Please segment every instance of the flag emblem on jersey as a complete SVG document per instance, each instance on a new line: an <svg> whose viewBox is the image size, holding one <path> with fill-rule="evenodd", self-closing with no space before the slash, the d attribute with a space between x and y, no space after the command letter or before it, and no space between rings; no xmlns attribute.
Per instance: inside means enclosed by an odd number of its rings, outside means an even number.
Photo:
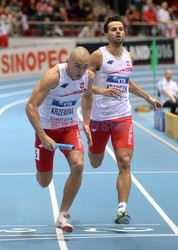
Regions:
<svg viewBox="0 0 178 250"><path fill-rule="evenodd" d="M83 89L84 87L84 82L81 82L80 85L80 89Z"/></svg>
<svg viewBox="0 0 178 250"><path fill-rule="evenodd" d="M126 61L126 65L129 66L130 66L130 62L128 61Z"/></svg>
<svg viewBox="0 0 178 250"><path fill-rule="evenodd" d="M61 85L62 88L66 88L69 84L70 83L63 83L65 84Z"/></svg>
<svg viewBox="0 0 178 250"><path fill-rule="evenodd" d="M115 60L110 60L106 63L108 64L112 64L114 61Z"/></svg>

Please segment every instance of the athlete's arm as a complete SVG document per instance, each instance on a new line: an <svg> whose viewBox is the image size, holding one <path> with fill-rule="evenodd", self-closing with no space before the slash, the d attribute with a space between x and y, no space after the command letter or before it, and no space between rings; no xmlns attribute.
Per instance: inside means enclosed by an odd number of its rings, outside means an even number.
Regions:
<svg viewBox="0 0 178 250"><path fill-rule="evenodd" d="M107 96L114 97L118 98L116 97L121 96L122 92L119 88L114 87L110 87L105 89L104 88L96 87L94 84L92 87L93 94L101 94Z"/></svg>
<svg viewBox="0 0 178 250"><path fill-rule="evenodd" d="M129 80L129 92L131 92L131 93L140 97L144 99L150 104L157 110L162 109L162 104L157 100L152 97L147 93L144 91L137 85L136 84L133 80Z"/></svg>
<svg viewBox="0 0 178 250"><path fill-rule="evenodd" d="M53 150L55 149L54 145L54 141L49 137L46 134L41 124L38 108L44 100L48 93L49 93L50 89L57 87L57 86L59 82L59 73L58 68L59 67L55 66L54 67L46 72L42 78L38 83L34 89L27 103L26 108L26 113L31 124L35 130L42 144L46 149L54 151Z"/></svg>
<svg viewBox="0 0 178 250"><path fill-rule="evenodd" d="M89 127L90 117L92 105L93 99L92 84L94 80L95 76L93 72L89 70L88 73L89 80L88 87L84 95L82 96L81 101L81 106L83 118L83 128L87 138L89 146L92 146L92 139Z"/></svg>
<svg viewBox="0 0 178 250"><path fill-rule="evenodd" d="M99 49L95 51L90 55L89 65L88 69L95 73L98 69L99 71L102 65L102 62L103 60L101 51Z"/></svg>

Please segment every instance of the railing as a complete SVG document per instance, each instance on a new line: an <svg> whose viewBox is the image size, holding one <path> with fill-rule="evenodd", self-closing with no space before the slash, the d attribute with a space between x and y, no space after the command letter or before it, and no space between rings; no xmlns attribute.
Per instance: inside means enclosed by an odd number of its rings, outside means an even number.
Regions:
<svg viewBox="0 0 178 250"><path fill-rule="evenodd" d="M54 37L52 36L67 37L88 37L103 36L103 22L84 22L74 21L58 22L50 21L44 20L46 21L28 21L12 23L3 23L6 27L7 33L11 36L49 36ZM143 22L125 23L125 30L127 36L147 36L145 37L154 36L158 36L171 38L175 38L178 34L178 23L176 20L175 22L150 24ZM85 30L82 29L85 27Z"/></svg>

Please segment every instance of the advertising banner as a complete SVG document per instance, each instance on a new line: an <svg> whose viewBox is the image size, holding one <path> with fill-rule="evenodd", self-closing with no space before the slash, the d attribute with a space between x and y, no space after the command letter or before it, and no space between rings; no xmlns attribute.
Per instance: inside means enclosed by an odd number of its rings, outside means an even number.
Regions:
<svg viewBox="0 0 178 250"><path fill-rule="evenodd" d="M64 44L62 43L47 45L37 45L33 47L16 48L12 48L0 50L0 73L1 77L9 76L8 77L33 74L32 75L43 73L48 69L54 66L55 64L65 62L73 48L77 45L73 41L72 42L68 42Z"/></svg>
<svg viewBox="0 0 178 250"><path fill-rule="evenodd" d="M150 64L151 50L152 40L143 40L139 41L125 41L123 45L128 51L133 52L135 57L134 64L135 65L146 65ZM160 64L175 63L175 61L174 40L170 39L166 39L161 40L156 40L157 51L158 59L158 63ZM108 43L83 43L85 44L80 44L88 49L90 53L102 46L106 45Z"/></svg>

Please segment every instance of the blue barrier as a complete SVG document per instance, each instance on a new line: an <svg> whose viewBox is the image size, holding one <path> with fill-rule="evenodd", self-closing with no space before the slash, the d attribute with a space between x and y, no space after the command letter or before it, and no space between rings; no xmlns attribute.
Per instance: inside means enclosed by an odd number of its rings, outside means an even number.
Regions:
<svg viewBox="0 0 178 250"><path fill-rule="evenodd" d="M163 110L158 110L160 111L155 111L155 115L154 120L155 128L163 132L165 131L165 111Z"/></svg>

